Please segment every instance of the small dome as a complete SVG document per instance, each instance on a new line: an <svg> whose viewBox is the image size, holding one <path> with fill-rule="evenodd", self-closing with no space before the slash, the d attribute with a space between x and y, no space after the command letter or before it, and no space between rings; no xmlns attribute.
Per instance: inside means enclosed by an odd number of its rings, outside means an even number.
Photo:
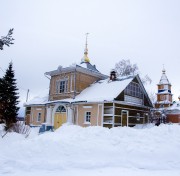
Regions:
<svg viewBox="0 0 180 176"><path fill-rule="evenodd" d="M166 71L163 67L162 73L165 74Z"/></svg>
<svg viewBox="0 0 180 176"><path fill-rule="evenodd" d="M88 57L84 57L84 61L86 62L90 62L90 59Z"/></svg>
<svg viewBox="0 0 180 176"><path fill-rule="evenodd" d="M170 83L166 75L166 71L163 67L162 74L159 84L170 84Z"/></svg>
<svg viewBox="0 0 180 176"><path fill-rule="evenodd" d="M82 58L81 63L88 63L86 62L90 63L90 60L86 55Z"/></svg>

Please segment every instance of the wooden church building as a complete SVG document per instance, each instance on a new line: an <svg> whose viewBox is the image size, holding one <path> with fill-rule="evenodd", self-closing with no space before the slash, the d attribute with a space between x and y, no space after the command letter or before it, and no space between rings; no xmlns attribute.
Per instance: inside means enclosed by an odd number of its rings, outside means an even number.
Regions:
<svg viewBox="0 0 180 176"><path fill-rule="evenodd" d="M166 72L164 68L162 71L162 74L160 79L159 84L157 84L158 87L157 100L155 103L155 108L165 108L169 107L173 104L172 101L171 85L171 84L168 79L166 75Z"/></svg>
<svg viewBox="0 0 180 176"><path fill-rule="evenodd" d="M139 76L138 75L125 77L117 77L116 73L113 69L108 76L99 72L95 65L92 65L88 57L87 38L86 41L84 56L79 65L73 65L69 67L57 67L59 69L44 73L49 77L50 81L49 92L48 96L40 98L36 98L30 101L25 104L26 110L26 123L32 126L40 126L43 124L47 130L50 128L58 129L62 124L67 122L85 127L88 126L101 126L110 128L120 126L133 126L137 124L143 124L148 123L149 115L150 110L153 106L151 102Z"/></svg>
<svg viewBox="0 0 180 176"><path fill-rule="evenodd" d="M158 86L157 84L158 89L157 96L157 100L154 105L155 105L155 110L154 108L155 114L154 112L154 117L159 117L157 118L161 121L164 121L161 119L165 118L165 123L180 123L180 98L179 96L179 101L173 103L172 95L173 97L173 95L171 91L171 84L168 79L166 75L166 72L164 68L162 71L162 75L160 79Z"/></svg>

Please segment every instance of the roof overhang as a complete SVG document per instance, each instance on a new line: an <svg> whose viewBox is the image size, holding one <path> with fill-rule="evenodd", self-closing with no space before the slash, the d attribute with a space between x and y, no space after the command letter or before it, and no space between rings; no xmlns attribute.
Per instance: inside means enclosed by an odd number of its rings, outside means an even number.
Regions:
<svg viewBox="0 0 180 176"><path fill-rule="evenodd" d="M74 65L76 66L72 66L64 68L61 67L56 70L48 72L45 72L45 75L52 76L50 77L65 73L76 72L84 73L86 74L95 76L99 78L104 79L108 78L108 76L100 73L101 72L96 71L86 68L82 67L78 65Z"/></svg>

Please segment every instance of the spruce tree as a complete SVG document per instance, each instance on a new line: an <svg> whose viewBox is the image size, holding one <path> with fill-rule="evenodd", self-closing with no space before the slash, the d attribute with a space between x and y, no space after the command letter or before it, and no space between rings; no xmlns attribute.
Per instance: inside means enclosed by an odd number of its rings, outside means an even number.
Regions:
<svg viewBox="0 0 180 176"><path fill-rule="evenodd" d="M3 92L3 79L0 78L0 123L3 123L2 108L3 104L2 106Z"/></svg>
<svg viewBox="0 0 180 176"><path fill-rule="evenodd" d="M0 43L0 50L3 50L3 46L5 45L9 47L11 44L15 44L11 41L15 40L12 38L13 30L15 29L11 28L13 29L10 29L7 35L2 37L1 36Z"/></svg>
<svg viewBox="0 0 180 176"><path fill-rule="evenodd" d="M9 65L8 69L6 71L4 76L0 81L0 101L0 114L1 118L5 124L5 129L8 130L11 126L12 128L13 124L17 122L17 118L19 107L17 107L18 103L19 103L18 98L19 98L18 93L18 89L16 85L16 80L14 77L14 71L12 68L12 61Z"/></svg>

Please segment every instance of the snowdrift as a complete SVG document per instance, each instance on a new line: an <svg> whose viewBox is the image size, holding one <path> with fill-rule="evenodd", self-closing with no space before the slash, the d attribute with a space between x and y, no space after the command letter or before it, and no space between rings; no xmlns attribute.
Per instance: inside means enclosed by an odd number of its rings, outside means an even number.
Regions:
<svg viewBox="0 0 180 176"><path fill-rule="evenodd" d="M73 125L65 125L54 132L49 132L39 135L35 132L25 139L24 136L14 133L10 133L3 139L0 138L0 144L1 148L0 153L0 175L17 175L28 173L28 175L34 175L40 172L53 173L56 175L56 173L67 175L72 175L72 171L75 170L77 174L84 175L88 173L95 174L99 169L102 171L102 175L108 175L113 173L118 175L119 171L118 169L126 169L125 175L130 175L135 172L145 174L151 173L155 171L160 174L172 174L176 175L180 174L180 125L162 125L158 127L154 126L150 126L142 129L125 127L120 127L109 129L101 127L90 127L84 128ZM105 170L109 170L104 173Z"/></svg>

